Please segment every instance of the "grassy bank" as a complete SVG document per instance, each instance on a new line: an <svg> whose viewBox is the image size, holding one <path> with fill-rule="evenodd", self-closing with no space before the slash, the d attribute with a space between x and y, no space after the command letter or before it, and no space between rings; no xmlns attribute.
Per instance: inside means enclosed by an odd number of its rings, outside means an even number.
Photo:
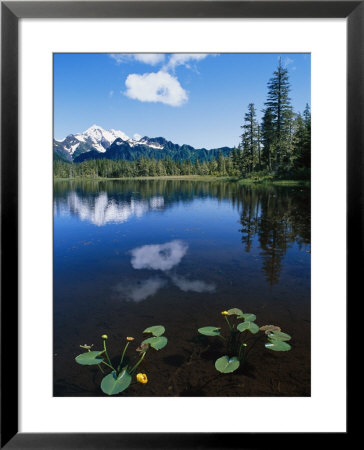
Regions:
<svg viewBox="0 0 364 450"><path fill-rule="evenodd" d="M233 182L243 185L254 185L258 184L269 185L294 186L310 186L310 180L285 180L275 179L271 177L259 177L243 178L224 176L196 175L177 175L175 176L161 176L139 177L109 178L104 178L98 177L92 178L88 177L66 178L59 178L55 177L53 181L101 181L132 180L187 180L210 181Z"/></svg>

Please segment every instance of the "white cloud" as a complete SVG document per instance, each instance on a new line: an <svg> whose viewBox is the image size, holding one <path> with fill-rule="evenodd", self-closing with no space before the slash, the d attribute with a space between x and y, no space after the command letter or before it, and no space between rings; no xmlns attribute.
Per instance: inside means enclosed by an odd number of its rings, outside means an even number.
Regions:
<svg viewBox="0 0 364 450"><path fill-rule="evenodd" d="M132 259L131 260L131 264L134 269L147 269L167 271L178 265L187 252L188 248L187 244L179 240L175 240L164 244L159 244L147 245L131 250Z"/></svg>
<svg viewBox="0 0 364 450"><path fill-rule="evenodd" d="M118 294L121 299L130 300L137 302L141 301L149 297L154 295L163 287L167 284L167 281L158 277L154 277L140 282L130 283L121 283L116 286L115 290Z"/></svg>
<svg viewBox="0 0 364 450"><path fill-rule="evenodd" d="M284 67L286 68L291 64L295 61L294 60L288 57L285 57L284 61L283 62Z"/></svg>
<svg viewBox="0 0 364 450"><path fill-rule="evenodd" d="M177 66L182 65L183 65L189 68L191 67L189 63L193 61L199 61L206 58L209 54L200 54L194 53L196 54L172 54L168 62L163 68L163 70L174 70Z"/></svg>
<svg viewBox="0 0 364 450"><path fill-rule="evenodd" d="M216 288L214 284L210 284L200 280L189 280L181 276L177 275L172 275L171 279L176 286L180 289L185 292L191 291L200 293L205 292L210 292L210 293L214 292Z"/></svg>
<svg viewBox="0 0 364 450"><path fill-rule="evenodd" d="M162 71L155 73L146 73L142 75L136 74L129 74L125 82L127 90L123 93L129 97L144 102L160 102L172 106L179 106L186 102L188 98L186 91L182 87L177 79L166 72Z"/></svg>
<svg viewBox="0 0 364 450"><path fill-rule="evenodd" d="M137 141L139 141L142 137L140 134L136 133L133 135L133 139Z"/></svg>
<svg viewBox="0 0 364 450"><path fill-rule="evenodd" d="M140 62L147 64L153 65L153 66L158 64L164 62L165 56L164 54L143 54L139 53L141 54L134 54L134 59Z"/></svg>
<svg viewBox="0 0 364 450"><path fill-rule="evenodd" d="M109 92L109 98L113 97L114 93L113 89L112 91L111 89Z"/></svg>
<svg viewBox="0 0 364 450"><path fill-rule="evenodd" d="M114 59L117 63L118 64L129 62L129 61L133 60L154 66L160 63L164 63L165 55L161 53L160 54L146 53L148 54L138 53L136 54L110 54L109 56Z"/></svg>

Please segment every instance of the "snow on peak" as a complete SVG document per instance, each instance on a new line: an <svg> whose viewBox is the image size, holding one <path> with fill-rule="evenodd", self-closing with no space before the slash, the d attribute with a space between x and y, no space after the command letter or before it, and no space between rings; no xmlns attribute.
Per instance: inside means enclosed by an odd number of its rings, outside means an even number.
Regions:
<svg viewBox="0 0 364 450"><path fill-rule="evenodd" d="M118 138L127 143L132 147L142 145L161 150L165 147L158 142L152 140L145 136L143 137L137 133L131 138L122 131L113 129L107 130L96 124L94 124L82 133L67 136L63 141L56 141L59 143L63 142L63 148L72 156L79 147L80 147L81 152L89 151L93 148L102 153L104 153L113 143Z"/></svg>
<svg viewBox="0 0 364 450"><path fill-rule="evenodd" d="M89 142L97 151L101 152L105 152L107 148L111 146L115 139L120 138L125 141L129 141L130 139L126 134L119 130L109 129L111 130L106 130L99 126L94 124L84 132L75 136L79 141L84 142Z"/></svg>
<svg viewBox="0 0 364 450"><path fill-rule="evenodd" d="M117 137L121 138L124 141L130 141L130 138L123 132L119 130L110 129L110 132Z"/></svg>

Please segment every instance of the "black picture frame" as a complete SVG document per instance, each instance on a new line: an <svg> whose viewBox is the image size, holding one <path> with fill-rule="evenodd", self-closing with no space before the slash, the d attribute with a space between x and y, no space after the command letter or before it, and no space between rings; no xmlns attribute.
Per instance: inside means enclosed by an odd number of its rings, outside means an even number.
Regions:
<svg viewBox="0 0 364 450"><path fill-rule="evenodd" d="M215 433L95 433L66 433L62 434L42 433L18 433L18 394L13 376L18 367L17 343L18 329L18 124L18 23L21 18L226 18L347 18L347 218L347 301L354 296L356 280L362 277L364 266L362 260L363 196L364 96L364 1L329 1L115 1L32 2L12 1L1 2L1 260L1 367L11 365L13 371L1 372L1 449L135 449L150 448L154 449L175 448L260 448L268 444L270 448L277 435L266 433ZM296 433L279 434L279 448L299 438ZM348 436L349 427L347 433L338 433L335 437L337 443ZM299 437L301 445L310 439L309 432ZM7 346L11 333L12 347Z"/></svg>

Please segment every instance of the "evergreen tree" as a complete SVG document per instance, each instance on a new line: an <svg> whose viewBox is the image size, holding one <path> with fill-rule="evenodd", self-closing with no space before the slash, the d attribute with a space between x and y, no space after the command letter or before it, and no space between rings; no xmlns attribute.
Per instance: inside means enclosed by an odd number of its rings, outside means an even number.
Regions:
<svg viewBox="0 0 364 450"><path fill-rule="evenodd" d="M295 168L301 169L299 168L309 169L311 164L311 117L310 108L307 104L304 112L302 117L301 113L297 115L295 122L294 145L294 157L295 159L294 164Z"/></svg>
<svg viewBox="0 0 364 450"><path fill-rule="evenodd" d="M240 127L245 131L241 137L242 139L243 154L245 170L249 172L255 170L258 160L258 124L256 120L256 113L255 108L253 103L248 104L248 111L245 115L244 121L244 125Z"/></svg>
<svg viewBox="0 0 364 450"><path fill-rule="evenodd" d="M275 153L275 138L274 119L272 111L269 107L264 112L261 129L261 138L263 146L262 154L262 158L263 162L266 167L270 171L272 170L274 153Z"/></svg>
<svg viewBox="0 0 364 450"><path fill-rule="evenodd" d="M268 92L267 101L265 104L267 108L271 112L273 121L274 140L275 148L275 167L278 169L289 151L290 137L290 132L292 121L292 109L289 96L290 86L288 76L288 70L282 66L281 57L277 69L268 83Z"/></svg>
<svg viewBox="0 0 364 450"><path fill-rule="evenodd" d="M302 152L302 156L301 160L304 167L309 168L311 167L311 112L310 107L307 103L303 115L303 117L305 129L305 134Z"/></svg>
<svg viewBox="0 0 364 450"><path fill-rule="evenodd" d="M221 151L220 151L218 155L217 162L217 169L218 175L219 175L223 176L227 174L226 171L226 166L225 159Z"/></svg>

